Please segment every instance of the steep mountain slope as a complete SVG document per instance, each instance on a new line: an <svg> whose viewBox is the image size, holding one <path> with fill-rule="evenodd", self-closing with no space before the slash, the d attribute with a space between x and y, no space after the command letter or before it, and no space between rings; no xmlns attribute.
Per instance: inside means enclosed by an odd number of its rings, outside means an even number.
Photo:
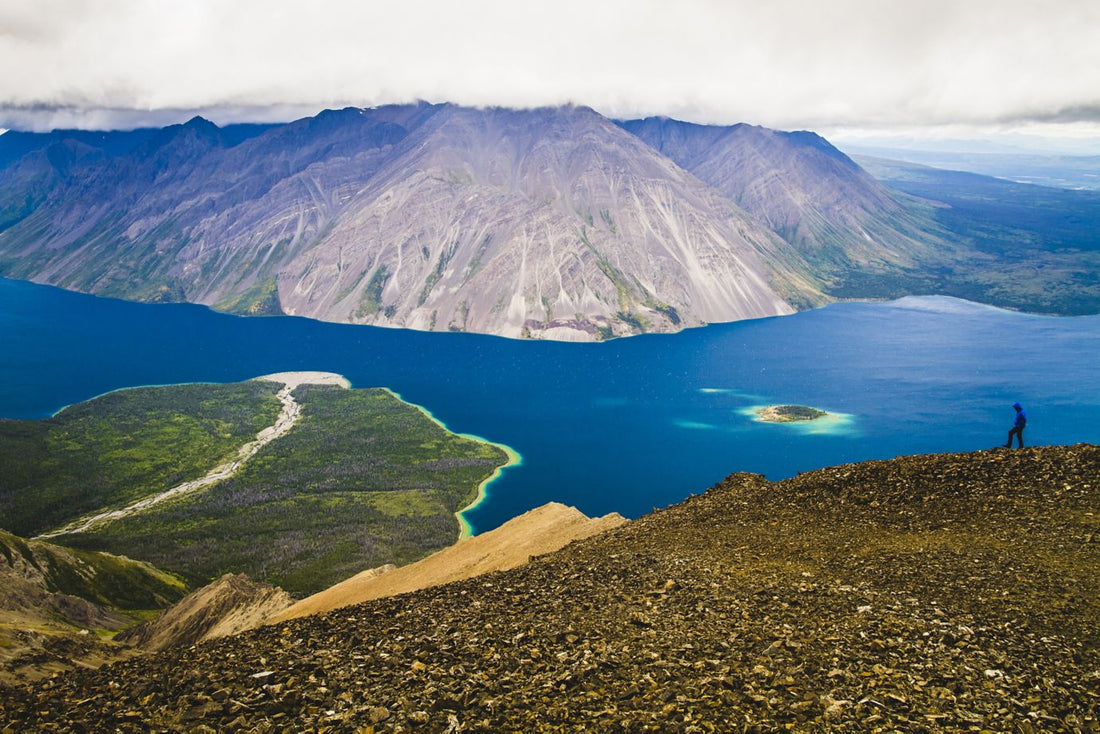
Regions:
<svg viewBox="0 0 1100 734"><path fill-rule="evenodd" d="M424 105L333 111L247 136L227 132L200 118L146 135L135 147L96 145L94 137L62 137L30 151L0 171L0 274L108 295L147 300L191 300L242 313L292 313L324 319L414 327L581 339L784 313L823 301L814 278L794 251L725 198L592 110L573 107L520 111Z"/></svg>
<svg viewBox="0 0 1100 734"><path fill-rule="evenodd" d="M951 731L1089 731L1097 726L1096 672L1100 663L1100 546L1098 542L1100 447L1079 445L909 457L818 470L773 485L757 475L734 474L709 492L508 571L275 625L207 644L55 678L37 687L0 689L0 723L17 728L185 728L201 724L216 729L448 730Z"/></svg>
<svg viewBox="0 0 1100 734"><path fill-rule="evenodd" d="M419 561L399 568L385 567L365 571L325 590L301 600L273 615L269 621L276 622L328 611L373 599L395 595L523 565L533 557L558 550L572 541L590 537L625 523L626 519L616 513L597 518L589 518L575 508L556 503L550 503L529 511L488 532L461 540L457 543Z"/></svg>
<svg viewBox="0 0 1100 734"><path fill-rule="evenodd" d="M924 263L944 260L948 233L929 216L930 208L885 187L824 139L812 132L785 132L744 124L725 127L699 125L663 118L648 118L619 124L746 209L779 234L827 276L842 280L847 271L911 268Z"/></svg>
<svg viewBox="0 0 1100 734"><path fill-rule="evenodd" d="M326 112L314 118L280 126L241 142L201 118L154 132L139 145L120 155L86 154L79 163L62 168L46 166L62 149L87 147L68 139L48 145L3 171L6 190L18 192L26 179L41 180L44 169L58 180L42 202L0 235L0 268L11 277L32 278L79 290L144 300L204 300L210 291L230 293L245 301L227 304L242 311L279 310L277 301L263 300L280 262L278 251L299 238L313 239L327 220L327 196L343 183L371 173L378 164L381 148L404 134L403 128L357 114ZM199 245L202 257L187 259L179 252L193 241ZM249 247L230 247L242 232Z"/></svg>
<svg viewBox="0 0 1100 734"><path fill-rule="evenodd" d="M642 328L664 330L683 325L790 312L768 283L769 277L791 293L799 292L778 241L765 230L750 223L718 195L592 111L581 107L526 111L445 108L403 141L396 156L336 217L328 241L341 245L304 253L287 270L300 274L292 284L280 279L280 296L290 312L421 328L471 329L512 336L548 334L559 338L591 338L601 326L617 334Z"/></svg>
<svg viewBox="0 0 1100 734"><path fill-rule="evenodd" d="M188 590L182 581L147 564L108 554L73 550L37 540L27 540L0 530L0 682L34 678L76 664L96 664L124 652L119 647L99 638L135 623L143 614L164 608L180 599Z"/></svg>
<svg viewBox="0 0 1100 734"><path fill-rule="evenodd" d="M293 599L280 588L253 582L244 575L228 574L189 594L155 619L124 631L115 638L119 641L134 645L145 653L180 646L188 646L203 641L235 634L258 626L277 613L283 611L293 603Z"/></svg>

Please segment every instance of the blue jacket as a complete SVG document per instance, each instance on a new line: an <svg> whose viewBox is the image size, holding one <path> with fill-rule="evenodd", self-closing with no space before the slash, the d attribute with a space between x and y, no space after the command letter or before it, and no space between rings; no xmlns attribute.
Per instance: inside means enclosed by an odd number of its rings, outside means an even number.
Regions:
<svg viewBox="0 0 1100 734"><path fill-rule="evenodd" d="M1021 408L1017 407L1017 413L1015 421L1014 427L1019 428L1023 428L1026 424L1027 421L1025 412Z"/></svg>

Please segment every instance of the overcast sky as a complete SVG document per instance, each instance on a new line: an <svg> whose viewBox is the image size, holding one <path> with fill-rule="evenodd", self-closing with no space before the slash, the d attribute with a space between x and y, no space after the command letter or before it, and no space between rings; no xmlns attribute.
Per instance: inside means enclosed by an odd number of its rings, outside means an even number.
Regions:
<svg viewBox="0 0 1100 734"><path fill-rule="evenodd" d="M313 0L0 0L0 128L121 127L179 122L198 112L220 124L242 120L283 120L313 114L324 108L422 100L523 107L578 102L613 117L663 115L705 123L749 122L787 129L805 128L845 135L888 132L947 133L1016 130L1100 138L1100 0L386 0Z"/></svg>

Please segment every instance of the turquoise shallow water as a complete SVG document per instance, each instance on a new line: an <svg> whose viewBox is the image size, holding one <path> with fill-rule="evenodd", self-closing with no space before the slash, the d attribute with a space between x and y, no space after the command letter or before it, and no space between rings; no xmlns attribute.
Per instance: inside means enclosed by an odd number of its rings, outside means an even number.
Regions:
<svg viewBox="0 0 1100 734"><path fill-rule="evenodd" d="M453 429L512 446L524 459L491 485L487 501L466 516L476 530L484 531L527 509L555 499L592 514L616 511L632 517L701 491L731 472L752 470L776 479L821 466L903 454L987 448L1002 442L1013 420L1012 401L1021 400L1029 414L1028 443L1100 442L1100 317L1051 318L1012 313L948 298L922 297L881 304L845 303L793 316L709 326L672 335L649 335L599 344L521 342L479 335L417 332L329 324L291 317L246 319L214 313L200 306L133 304L0 278L0 417L36 418L110 390L139 385L200 381L225 382L286 370L320 370L344 373L357 387L386 386L427 409ZM751 407L775 403L799 403L838 414L824 424L778 425L753 421Z"/></svg>

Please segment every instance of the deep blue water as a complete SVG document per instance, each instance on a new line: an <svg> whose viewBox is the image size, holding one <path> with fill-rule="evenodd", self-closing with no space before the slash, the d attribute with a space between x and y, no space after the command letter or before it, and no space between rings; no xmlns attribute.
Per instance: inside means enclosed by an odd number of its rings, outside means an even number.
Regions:
<svg viewBox="0 0 1100 734"><path fill-rule="evenodd" d="M591 344L523 342L479 335L417 332L329 324L292 317L244 319L192 305L147 305L98 298L0 278L0 417L37 418L107 391L130 386L200 381L227 382L285 370L323 370L344 374L358 387L387 386L428 409L451 428L513 446L524 459L491 486L489 500L467 516L477 530L487 530L528 509L556 499L592 515L616 511L632 517L701 491L733 471L753 471L777 479L820 466L902 454L987 448L1003 442L1014 417L1010 403L1021 400L1030 416L1025 438L1033 444L1100 442L1100 317L1051 318L1012 313L947 298L913 298L887 304L845 303L797 315ZM756 423L742 411L767 403L800 403L846 416L818 428Z"/></svg>

